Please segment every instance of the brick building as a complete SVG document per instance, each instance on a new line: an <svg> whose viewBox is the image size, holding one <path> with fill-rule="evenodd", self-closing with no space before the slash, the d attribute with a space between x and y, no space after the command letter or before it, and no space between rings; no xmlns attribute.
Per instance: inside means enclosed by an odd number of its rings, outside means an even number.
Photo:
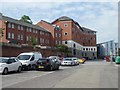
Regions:
<svg viewBox="0 0 120 90"><path fill-rule="evenodd" d="M36 24L39 25L39 26L48 30L51 32L53 40L54 41L50 43L54 43L54 47L56 45L62 44L62 29L58 26L54 24L52 24L46 21L42 20Z"/></svg>
<svg viewBox="0 0 120 90"><path fill-rule="evenodd" d="M81 27L77 22L70 18L65 16L61 17L52 22L52 24L55 24L61 27L62 29L62 43L68 46L72 52L73 56L76 56L82 58L80 57L84 57L90 59L97 58L97 54L96 39L96 31L94 31L84 27Z"/></svg>
<svg viewBox="0 0 120 90"><path fill-rule="evenodd" d="M36 45L45 46L49 46L49 47L53 46L53 43L50 42L53 41L52 36L52 34L50 33L51 32L37 25L29 24L31 23L26 23L22 21L14 19L9 17L4 16L3 17L1 13L0 16L2 16L2 18L0 19L0 23L2 23L2 27L4 30L3 29L4 33L4 37L2 38L2 42L8 43L12 43L21 44L30 45L32 37L33 38L34 38L36 42Z"/></svg>
<svg viewBox="0 0 120 90"><path fill-rule="evenodd" d="M90 59L96 58L97 56L96 39L96 31L94 31L84 27L81 27L77 22L70 18L65 16L61 17L57 19L51 23L50 23L46 21L42 20L35 25L18 20L9 17L3 16L1 13L0 16L0 23L2 23L1 29L2 27L4 30L4 37L2 38L2 42L9 43L14 43L22 45L30 45L31 41L30 41L33 37L36 41L36 44L39 46L53 47L59 44L64 44L68 46L72 53L72 55L80 58L84 57Z"/></svg>

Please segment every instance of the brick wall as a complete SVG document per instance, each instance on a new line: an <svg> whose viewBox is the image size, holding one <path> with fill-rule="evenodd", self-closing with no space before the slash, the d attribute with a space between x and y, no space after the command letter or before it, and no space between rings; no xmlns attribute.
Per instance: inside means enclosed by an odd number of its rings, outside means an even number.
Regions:
<svg viewBox="0 0 120 90"><path fill-rule="evenodd" d="M22 47L24 46L20 47L12 46L7 46L3 45L1 49L0 47L1 50L2 48L2 56L7 57L14 57L18 55L23 52L26 52L37 51L42 53L43 57L46 57L52 55L60 55L60 51L59 53L56 49L37 49L35 50L31 47L24 47L26 46Z"/></svg>

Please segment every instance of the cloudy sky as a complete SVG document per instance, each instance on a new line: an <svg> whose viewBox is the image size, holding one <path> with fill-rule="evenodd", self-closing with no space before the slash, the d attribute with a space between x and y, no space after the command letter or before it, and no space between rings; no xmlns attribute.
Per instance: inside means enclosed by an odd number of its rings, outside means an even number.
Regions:
<svg viewBox="0 0 120 90"><path fill-rule="evenodd" d="M104 41L115 40L117 43L118 39L118 2L113 2L113 0L110 0L108 3L108 0L105 1L107 2L100 1L95 2L95 1L90 2L84 0L84 2L79 0L75 1L72 0L68 2L69 1L62 1L58 2L50 0L49 2L47 1L42 2L37 0L32 0L24 2L22 0L18 0L18 2L13 0L13 2L9 2L6 0L3 1L5 2L1 1L1 7L0 12L4 13L2 14L19 20L22 15L28 15L32 20L34 24L35 24L41 20L45 20L49 22L51 22L58 18L62 16L67 16L73 19L78 22L81 26L97 31L97 43L106 42Z"/></svg>

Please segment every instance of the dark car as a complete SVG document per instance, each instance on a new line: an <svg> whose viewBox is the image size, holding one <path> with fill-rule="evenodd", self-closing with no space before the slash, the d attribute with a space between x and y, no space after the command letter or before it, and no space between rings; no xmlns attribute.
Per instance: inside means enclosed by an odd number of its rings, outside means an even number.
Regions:
<svg viewBox="0 0 120 90"><path fill-rule="evenodd" d="M36 69L39 70L52 70L50 71L54 70L58 70L60 65L59 61L54 59L48 59L44 58L46 59L39 59L36 63Z"/></svg>

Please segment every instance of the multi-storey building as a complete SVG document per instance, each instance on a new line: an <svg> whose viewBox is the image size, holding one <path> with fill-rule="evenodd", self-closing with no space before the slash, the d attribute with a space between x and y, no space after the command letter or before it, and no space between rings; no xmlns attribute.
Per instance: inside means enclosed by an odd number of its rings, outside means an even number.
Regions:
<svg viewBox="0 0 120 90"><path fill-rule="evenodd" d="M96 31L94 31L84 27L81 27L77 22L70 18L65 16L61 17L57 19L51 23L50 23L46 21L42 20L35 25L18 20L9 17L3 16L1 13L0 15L0 22L2 25L0 28L3 28L4 30L4 37L2 37L2 42L10 43L25 44L29 45L31 44L31 40L33 37L35 41L38 46L48 46L53 47L60 44L64 44L68 46L72 53L72 56L75 56L80 58L84 57L90 59L97 58L96 38Z"/></svg>
<svg viewBox="0 0 120 90"><path fill-rule="evenodd" d="M51 32L39 26L28 23L18 20L8 17L4 16L3 17L1 13L0 16L1 16L0 23L2 23L2 27L1 28L5 29L3 30L4 32L4 37L2 38L2 42L11 43L23 44L27 44L30 45L32 37L33 38L34 38L35 41L36 39L36 43L37 45L46 46L53 46L53 43L50 42L54 39L52 39L52 34L50 33Z"/></svg>
<svg viewBox="0 0 120 90"><path fill-rule="evenodd" d="M107 56L117 56L118 54L118 43L116 43L112 40L110 41L109 41L97 44L98 50L98 56L99 58L103 58Z"/></svg>
<svg viewBox="0 0 120 90"><path fill-rule="evenodd" d="M54 43L54 47L55 45L59 45L62 44L62 29L58 26L54 24L52 24L46 21L42 20L36 24L39 25L39 26L48 30L51 32L53 40L54 41L50 43Z"/></svg>
<svg viewBox="0 0 120 90"><path fill-rule="evenodd" d="M92 59L97 57L97 53L96 40L96 31L91 30L80 26L77 22L70 18L65 16L61 17L52 22L52 24L55 24L61 27L62 29L62 43L68 46L72 52L73 55L79 57L83 57L87 58Z"/></svg>

